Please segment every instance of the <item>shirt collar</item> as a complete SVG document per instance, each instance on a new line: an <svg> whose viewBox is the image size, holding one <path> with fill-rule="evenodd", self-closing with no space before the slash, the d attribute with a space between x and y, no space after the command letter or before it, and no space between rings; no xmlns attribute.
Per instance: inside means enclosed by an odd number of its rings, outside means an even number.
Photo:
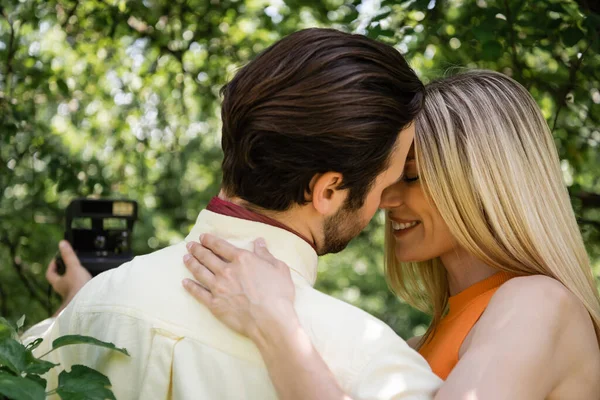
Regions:
<svg viewBox="0 0 600 400"><path fill-rule="evenodd" d="M195 224L185 241L198 241L201 233L211 233L239 247L252 251L253 247L252 241L260 237L265 239L269 252L275 257L288 265L290 269L302 277L311 287L316 281L318 257L314 249L306 241L295 234L281 228L260 222L247 220L220 214L204 209L199 215Z"/></svg>

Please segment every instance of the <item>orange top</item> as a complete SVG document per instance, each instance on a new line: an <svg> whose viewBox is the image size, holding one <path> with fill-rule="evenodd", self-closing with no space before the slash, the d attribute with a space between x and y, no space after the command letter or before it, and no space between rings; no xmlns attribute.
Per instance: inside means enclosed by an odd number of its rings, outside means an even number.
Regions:
<svg viewBox="0 0 600 400"><path fill-rule="evenodd" d="M499 272L488 278L473 285L456 295L449 298L449 313L443 317L433 336L420 348L419 352L427 361L436 375L445 380L458 362L460 348L467 335L483 313L496 290L504 283L517 275L504 272Z"/></svg>

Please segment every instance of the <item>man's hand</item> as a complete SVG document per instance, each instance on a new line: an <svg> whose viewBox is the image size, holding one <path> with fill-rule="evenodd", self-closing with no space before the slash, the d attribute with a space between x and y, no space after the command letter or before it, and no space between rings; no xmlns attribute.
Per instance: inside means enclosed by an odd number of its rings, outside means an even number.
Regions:
<svg viewBox="0 0 600 400"><path fill-rule="evenodd" d="M68 242L64 240L59 243L60 253L66 268L64 275L58 275L56 261L54 258L47 267L46 278L53 288L62 298L63 302L60 308L56 311L55 315L58 315L68 304L78 292L92 277L90 273L81 265L77 256Z"/></svg>

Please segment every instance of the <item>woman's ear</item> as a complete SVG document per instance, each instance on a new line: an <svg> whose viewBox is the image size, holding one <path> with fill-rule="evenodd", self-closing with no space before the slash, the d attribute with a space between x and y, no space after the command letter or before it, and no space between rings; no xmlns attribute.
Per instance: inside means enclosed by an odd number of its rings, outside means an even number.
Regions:
<svg viewBox="0 0 600 400"><path fill-rule="evenodd" d="M343 178L342 174L337 172L329 172L321 174L316 174L310 182L311 191L307 196L307 200L312 201L313 206L317 212L325 216L330 216L335 214L344 204L348 194L348 189L338 189L342 184Z"/></svg>

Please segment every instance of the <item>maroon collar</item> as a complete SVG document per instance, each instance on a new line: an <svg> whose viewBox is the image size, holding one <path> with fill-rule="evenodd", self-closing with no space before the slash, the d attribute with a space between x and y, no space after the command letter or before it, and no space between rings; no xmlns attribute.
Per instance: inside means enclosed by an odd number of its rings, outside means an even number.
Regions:
<svg viewBox="0 0 600 400"><path fill-rule="evenodd" d="M233 203L219 198L220 197L213 197L207 206L206 209L212 212L241 219L258 222L276 227L287 231L297 236L308 243L317 252L315 245L304 236L296 231L273 219L255 212L251 211Z"/></svg>

